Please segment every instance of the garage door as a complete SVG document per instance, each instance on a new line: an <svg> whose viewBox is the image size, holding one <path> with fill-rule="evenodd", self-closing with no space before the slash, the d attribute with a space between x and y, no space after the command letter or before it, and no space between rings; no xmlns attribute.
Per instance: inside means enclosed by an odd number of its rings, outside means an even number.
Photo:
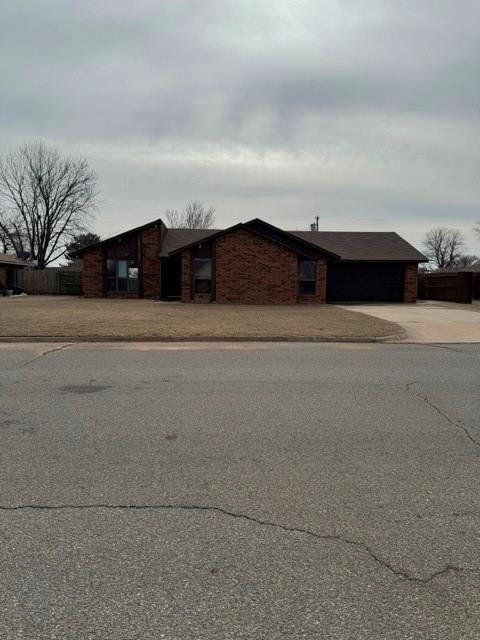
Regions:
<svg viewBox="0 0 480 640"><path fill-rule="evenodd" d="M404 265L395 263L329 263L327 270L327 302L399 302L403 300L404 286Z"/></svg>

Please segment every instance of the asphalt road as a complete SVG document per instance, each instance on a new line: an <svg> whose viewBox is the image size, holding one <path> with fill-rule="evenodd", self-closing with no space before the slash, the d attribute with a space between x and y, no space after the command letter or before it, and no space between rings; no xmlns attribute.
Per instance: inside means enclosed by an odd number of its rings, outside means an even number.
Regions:
<svg viewBox="0 0 480 640"><path fill-rule="evenodd" d="M423 346L419 345L247 344L211 345L76 345L63 348L52 345L0 345L0 576L0 638L69 639L73 640L223 639L478 639L480 635L480 346L476 345Z"/></svg>

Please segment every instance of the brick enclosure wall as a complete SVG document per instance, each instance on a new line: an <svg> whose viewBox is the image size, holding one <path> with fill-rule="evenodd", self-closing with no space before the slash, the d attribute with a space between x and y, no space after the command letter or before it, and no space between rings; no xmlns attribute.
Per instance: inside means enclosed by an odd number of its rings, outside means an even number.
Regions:
<svg viewBox="0 0 480 640"><path fill-rule="evenodd" d="M298 302L305 304L322 304L326 302L326 284L327 266L326 261L320 260L317 261L316 276L316 291L315 295L298 295Z"/></svg>
<svg viewBox="0 0 480 640"><path fill-rule="evenodd" d="M415 303L417 299L418 275L418 263L407 263L405 266L405 273L404 296L404 303Z"/></svg>
<svg viewBox="0 0 480 640"><path fill-rule="evenodd" d="M217 303L268 304L293 304L297 303L298 258L296 253L246 230L240 229L219 237L216 241L215 262L216 279L215 296Z"/></svg>
<svg viewBox="0 0 480 640"><path fill-rule="evenodd" d="M161 228L150 227L145 229L141 233L141 240L142 254L140 262L141 273L143 280L143 298L156 298L160 296L161 280L161 261L159 254L161 247Z"/></svg>
<svg viewBox="0 0 480 640"><path fill-rule="evenodd" d="M83 285L83 293L85 297L103 297L103 278L104 260L102 248L97 248L86 252L83 255L83 269L82 273Z"/></svg>

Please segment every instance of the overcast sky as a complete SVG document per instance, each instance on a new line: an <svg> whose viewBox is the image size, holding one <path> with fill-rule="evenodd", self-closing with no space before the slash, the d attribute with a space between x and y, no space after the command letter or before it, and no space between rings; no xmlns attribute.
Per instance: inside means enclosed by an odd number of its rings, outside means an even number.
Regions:
<svg viewBox="0 0 480 640"><path fill-rule="evenodd" d="M323 230L396 230L418 246L425 231L436 224L460 227L468 237L470 251L480 251L470 227L480 218L480 2L476 0L66 0L13 0L0 3L0 127L2 151L39 138L69 154L85 156L100 178L101 198L94 230L105 236L162 216L166 208L182 208L187 200L198 199L217 208L218 228L257 216L284 228L306 229L317 214Z"/></svg>

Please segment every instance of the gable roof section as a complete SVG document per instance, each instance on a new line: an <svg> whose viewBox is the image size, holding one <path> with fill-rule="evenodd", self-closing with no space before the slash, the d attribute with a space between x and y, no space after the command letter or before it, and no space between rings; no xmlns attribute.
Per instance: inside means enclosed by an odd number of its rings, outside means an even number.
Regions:
<svg viewBox="0 0 480 640"><path fill-rule="evenodd" d="M277 241L281 244L297 252L310 257L317 257L319 252L331 258L339 258L340 256L335 252L310 241L309 237L303 238L296 236L289 231L285 231L260 219L256 218L245 224L245 227L273 241ZM299 239L302 244L297 244Z"/></svg>
<svg viewBox="0 0 480 640"><path fill-rule="evenodd" d="M177 251L187 246L191 246L211 236L218 234L220 230L206 229L169 229L166 230L161 250L160 257L168 257L169 254Z"/></svg>
<svg viewBox="0 0 480 640"><path fill-rule="evenodd" d="M5 264L22 267L27 266L28 266L28 262L27 262L20 258L16 256L10 254L0 253L0 264Z"/></svg>
<svg viewBox="0 0 480 640"><path fill-rule="evenodd" d="M306 240L295 236L289 232L284 231L257 218L245 223L240 223L226 229L217 231L209 230L202 230L204 234L203 236L192 234L192 241L187 244L179 245L172 249L166 246L162 251L162 255L172 255L178 252L192 247L202 241L211 240L231 232L238 229L245 229L270 241L285 247L305 257L310 258L318 257L319 253L335 258L339 258L338 255ZM173 240L180 241L178 231L188 231L186 230L174 230ZM187 230L191 232L200 230ZM168 243L168 238L169 230L166 241ZM188 237L185 233L184 238ZM173 246L174 242L170 244Z"/></svg>
<svg viewBox="0 0 480 640"><path fill-rule="evenodd" d="M168 229L160 218L148 223L121 233L79 250L74 256L80 257L87 251L104 245L128 235L133 234L155 225L163 225L165 230L160 256L165 257L194 246L200 242L215 238L236 229L243 228L271 241L291 249L300 255L310 258L317 257L319 253L331 258L352 261L428 262L426 257L395 232L326 232L304 231L285 231L256 218L246 223L240 223L224 230L208 229ZM0 254L13 264L25 264L21 259L5 254Z"/></svg>
<svg viewBox="0 0 480 640"><path fill-rule="evenodd" d="M305 231L295 231L291 234L303 239L307 239L318 246L338 254L342 260L349 261L397 261L428 262L426 257L395 232L327 232Z"/></svg>
<svg viewBox="0 0 480 640"><path fill-rule="evenodd" d="M163 225L164 223L161 219L157 219L148 223L115 235L107 238L96 243L90 245L79 250L72 255L77 258L81 257L85 252L105 245L113 241L120 239L125 236L133 234L155 225Z"/></svg>

